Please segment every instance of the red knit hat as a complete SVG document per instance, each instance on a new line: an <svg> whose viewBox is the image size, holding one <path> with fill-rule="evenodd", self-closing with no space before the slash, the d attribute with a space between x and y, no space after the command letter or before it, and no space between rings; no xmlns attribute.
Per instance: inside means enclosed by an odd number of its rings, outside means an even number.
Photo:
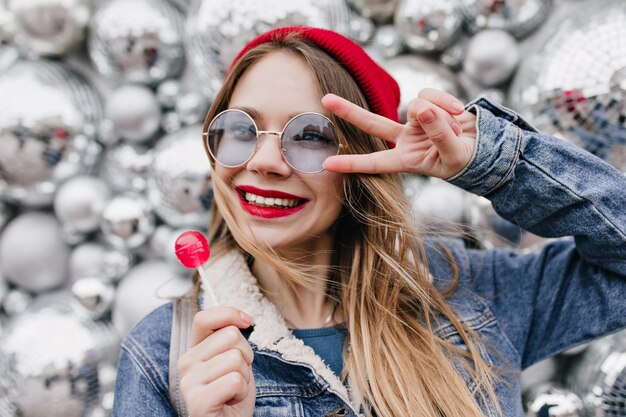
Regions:
<svg viewBox="0 0 626 417"><path fill-rule="evenodd" d="M247 44L234 59L227 71L227 75L236 63L246 52L260 44L284 39L287 34L297 32L305 39L317 46L343 65L359 86L367 101L371 111L395 121L399 121L398 108L400 101L400 90L397 82L366 53L363 48L351 40L335 32L325 29L302 26L291 26L274 29L260 35Z"/></svg>

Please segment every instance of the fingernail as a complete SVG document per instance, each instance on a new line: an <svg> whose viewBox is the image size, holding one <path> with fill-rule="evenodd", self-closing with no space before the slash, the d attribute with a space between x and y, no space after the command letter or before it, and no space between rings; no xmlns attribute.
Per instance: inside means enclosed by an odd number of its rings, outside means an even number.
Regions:
<svg viewBox="0 0 626 417"><path fill-rule="evenodd" d="M240 315L243 320L248 324L251 324L252 322L252 317L247 314L243 312L240 312Z"/></svg>
<svg viewBox="0 0 626 417"><path fill-rule="evenodd" d="M460 112L464 111L464 106L462 102L456 100L452 102L451 107L454 111Z"/></svg>
<svg viewBox="0 0 626 417"><path fill-rule="evenodd" d="M452 127L453 130L456 135L460 135L462 132L462 126L457 122L455 122Z"/></svg>
<svg viewBox="0 0 626 417"><path fill-rule="evenodd" d="M421 113L418 117L421 122L426 123L430 123L435 120L435 115L433 111L429 109Z"/></svg>

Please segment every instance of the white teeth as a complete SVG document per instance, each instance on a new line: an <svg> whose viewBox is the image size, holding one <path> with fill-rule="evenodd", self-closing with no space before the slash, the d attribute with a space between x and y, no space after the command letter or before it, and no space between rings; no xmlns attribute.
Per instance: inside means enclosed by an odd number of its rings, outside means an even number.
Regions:
<svg viewBox="0 0 626 417"><path fill-rule="evenodd" d="M299 200L295 199L279 198L264 197L256 195L252 193L246 192L245 197L246 201L262 206L268 206L283 207L288 208L293 207L297 205Z"/></svg>

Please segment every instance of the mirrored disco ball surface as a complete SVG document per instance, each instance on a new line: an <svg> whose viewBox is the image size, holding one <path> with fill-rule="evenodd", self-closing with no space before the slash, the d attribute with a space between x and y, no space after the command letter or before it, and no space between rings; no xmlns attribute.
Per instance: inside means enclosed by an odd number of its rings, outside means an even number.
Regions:
<svg viewBox="0 0 626 417"><path fill-rule="evenodd" d="M147 187L147 195L156 213L168 224L175 227L189 227L204 228L208 227L209 217L209 211L213 198L213 191L211 179L211 168L201 140L202 134L202 125L194 125L168 135L163 138L155 148L154 159L148 178Z"/></svg>
<svg viewBox="0 0 626 417"><path fill-rule="evenodd" d="M568 374L567 383L569 388L581 398L583 402L584 417L626 417L626 332L623 331L593 342L585 352L573 365L571 370Z"/></svg>
<svg viewBox="0 0 626 417"><path fill-rule="evenodd" d="M545 19L552 7L552 0L461 0L460 3L466 22L468 29L472 32L477 32L484 29L501 29L506 31L519 38L523 37L529 34Z"/></svg>
<svg viewBox="0 0 626 417"><path fill-rule="evenodd" d="M626 3L622 0L586 2L576 6L574 11L557 24L537 38L534 51L523 59L510 91L511 106L519 111L541 131L565 138L607 161L622 171L626 171Z"/></svg>
<svg viewBox="0 0 626 417"><path fill-rule="evenodd" d="M112 80L147 84L155 84L169 77L176 76L181 70L184 64L183 27L183 17L179 11L165 0L111 0L102 3L94 14L90 26L88 46L91 59L99 73Z"/></svg>
<svg viewBox="0 0 626 417"><path fill-rule="evenodd" d="M101 104L95 90L78 74L59 64L46 61L22 61L0 74L0 191L2 198L30 206L50 204L59 183L74 175L88 172L96 163L102 148L96 142L95 133L97 125L102 116Z"/></svg>
<svg viewBox="0 0 626 417"><path fill-rule="evenodd" d="M203 93L212 99L223 83L223 74L242 47L257 35L276 27L295 25L303 25L326 28L347 34L349 30L350 18L349 10L344 0L221 0L193 0L188 15L186 26L186 46L187 60L200 80Z"/></svg>
<svg viewBox="0 0 626 417"><path fill-rule="evenodd" d="M115 365L118 350L119 338L110 324L92 321L70 305L72 301L69 291L41 296L23 313L10 321L0 341L0 416L43 417L80 417L89 416L91 411L98 407L106 396L110 396L113 389L109 372Z"/></svg>

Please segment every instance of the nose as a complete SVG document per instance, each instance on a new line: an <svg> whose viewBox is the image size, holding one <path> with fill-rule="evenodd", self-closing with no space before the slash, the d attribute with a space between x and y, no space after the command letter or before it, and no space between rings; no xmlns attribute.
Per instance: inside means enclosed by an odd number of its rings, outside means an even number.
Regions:
<svg viewBox="0 0 626 417"><path fill-rule="evenodd" d="M259 137L257 143L257 148L254 154L247 164L247 169L260 175L268 177L287 177L291 175L291 167L286 163L281 150L280 134L275 132L270 132L264 131L259 133Z"/></svg>

